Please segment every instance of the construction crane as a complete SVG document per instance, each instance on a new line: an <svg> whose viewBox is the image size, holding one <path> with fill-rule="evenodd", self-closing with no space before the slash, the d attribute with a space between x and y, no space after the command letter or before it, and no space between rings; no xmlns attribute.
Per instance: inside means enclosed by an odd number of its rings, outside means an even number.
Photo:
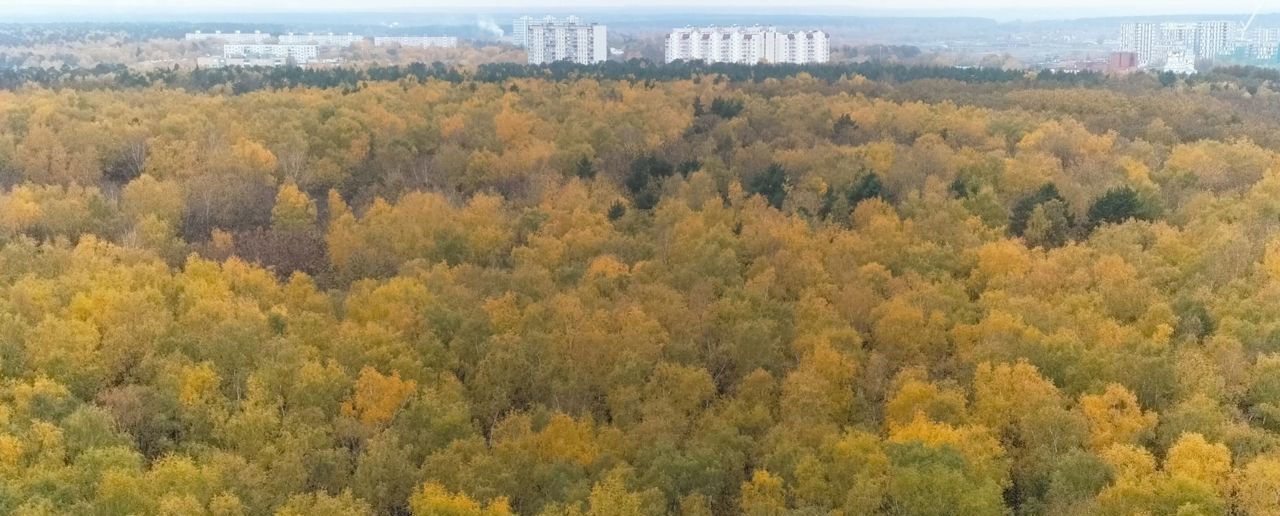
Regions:
<svg viewBox="0 0 1280 516"><path fill-rule="evenodd" d="M1243 48L1249 48L1253 42L1249 39L1249 31L1256 19L1263 5L1263 0L1256 0L1255 5L1246 23L1238 31L1236 40L1230 48L1233 53Z"/></svg>
<svg viewBox="0 0 1280 516"><path fill-rule="evenodd" d="M1241 31L1241 38L1243 39L1245 35L1251 27L1259 13L1263 5L1263 0L1256 0L1254 8L1251 15Z"/></svg>

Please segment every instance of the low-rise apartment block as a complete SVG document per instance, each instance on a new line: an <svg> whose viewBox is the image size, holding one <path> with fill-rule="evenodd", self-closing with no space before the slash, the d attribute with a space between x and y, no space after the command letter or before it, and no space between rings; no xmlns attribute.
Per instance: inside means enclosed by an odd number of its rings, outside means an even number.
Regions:
<svg viewBox="0 0 1280 516"><path fill-rule="evenodd" d="M223 59L271 59L282 61L281 65L290 61L301 66L317 59L318 55L318 47L314 45L262 44L253 44L249 45L224 45L223 50Z"/></svg>
<svg viewBox="0 0 1280 516"><path fill-rule="evenodd" d="M226 33L219 31L208 33L198 31L193 33L187 33L184 38L186 41L218 41L230 44L263 44L271 41L273 37L271 34L258 31L251 33L244 33L237 31Z"/></svg>
<svg viewBox="0 0 1280 516"><path fill-rule="evenodd" d="M313 33L303 34L298 34L291 33L279 36L278 43L284 45L315 45L319 47L338 48L351 47L365 40L364 36L351 33L343 34L317 34Z"/></svg>
<svg viewBox="0 0 1280 516"><path fill-rule="evenodd" d="M798 64L825 63L830 61L829 36L821 30L782 32L772 27L735 27L692 27L673 30L667 37L665 53L666 62L700 60L712 63L739 63L746 64L769 63L787 63Z"/></svg>
<svg viewBox="0 0 1280 516"><path fill-rule="evenodd" d="M458 38L450 36L397 36L393 37L374 37L374 45L380 47L396 45L403 47L436 47L453 48L458 46Z"/></svg>

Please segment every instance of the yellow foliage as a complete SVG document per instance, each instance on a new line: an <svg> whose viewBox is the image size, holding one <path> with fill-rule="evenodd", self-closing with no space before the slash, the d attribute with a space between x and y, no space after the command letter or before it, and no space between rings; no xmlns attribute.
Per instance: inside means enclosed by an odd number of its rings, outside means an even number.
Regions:
<svg viewBox="0 0 1280 516"><path fill-rule="evenodd" d="M272 210L272 223L274 227L287 230L300 230L310 228L315 225L317 214L317 209L314 201L305 193L300 190L295 183L289 182L282 185L278 191L275 204Z"/></svg>
<svg viewBox="0 0 1280 516"><path fill-rule="evenodd" d="M273 153L259 142L245 139L241 139L232 146L232 154L239 164L254 172L272 173L278 166L278 160Z"/></svg>
<svg viewBox="0 0 1280 516"><path fill-rule="evenodd" d="M1164 175L1183 175L1193 177L1201 186L1215 191L1234 190L1239 191L1261 179L1268 168L1272 166L1276 158L1274 154L1248 141L1237 141L1226 143L1208 140L1203 140L1175 146L1165 164Z"/></svg>
<svg viewBox="0 0 1280 516"><path fill-rule="evenodd" d="M42 212L31 190L23 186L17 186L7 195L0 195L0 227L10 233L17 233L28 229L40 219Z"/></svg>
<svg viewBox="0 0 1280 516"><path fill-rule="evenodd" d="M1280 239L1274 239L1266 245L1262 263L1262 267L1270 280L1275 281L1280 281Z"/></svg>
<svg viewBox="0 0 1280 516"><path fill-rule="evenodd" d="M178 397L185 406L192 406L204 403L216 395L220 380L218 373L207 362L194 366L184 367L181 373Z"/></svg>
<svg viewBox="0 0 1280 516"><path fill-rule="evenodd" d="M4 434L0 436L0 464L3 464L5 468L12 468L20 465L24 451L24 447L20 439L14 435Z"/></svg>
<svg viewBox="0 0 1280 516"><path fill-rule="evenodd" d="M1089 157L1101 158L1106 157L1115 144L1116 135L1112 133L1101 135L1093 135L1079 122L1069 119L1065 121L1052 120L1041 123L1036 129L1025 135L1018 145L1020 151L1037 151L1049 154L1058 159L1063 167L1071 166Z"/></svg>
<svg viewBox="0 0 1280 516"><path fill-rule="evenodd" d="M456 114L440 119L439 123L441 135L445 138L450 138L459 134L465 127L465 120L461 114Z"/></svg>
<svg viewBox="0 0 1280 516"><path fill-rule="evenodd" d="M595 439L591 423L576 421L567 415L558 413L554 415L543 430L538 433L536 451L539 455L549 460L564 461L572 462L584 466L590 465L596 461L600 453L600 449Z"/></svg>
<svg viewBox="0 0 1280 516"><path fill-rule="evenodd" d="M1257 516L1280 514L1280 490L1276 489L1280 482L1280 458L1273 455L1266 455L1253 459L1236 474L1233 480L1236 501L1243 514Z"/></svg>
<svg viewBox="0 0 1280 516"><path fill-rule="evenodd" d="M979 473L1002 484L1008 481L1004 457L1006 452L985 427L970 425L956 427L945 423L937 423L929 421L924 414L917 412L911 423L890 428L888 441L894 443L908 443L915 442L933 448L950 447L965 456Z"/></svg>
<svg viewBox="0 0 1280 516"><path fill-rule="evenodd" d="M1018 280L1030 271L1032 263L1031 254L1027 247L1017 240L1003 240L984 245L977 250L977 271L980 277L990 281L1000 279ZM992 286L998 287L1000 282Z"/></svg>
<svg viewBox="0 0 1280 516"><path fill-rule="evenodd" d="M594 258L588 266L586 274L587 278L613 279L625 276L629 273L629 267L610 254Z"/></svg>
<svg viewBox="0 0 1280 516"><path fill-rule="evenodd" d="M1156 473L1156 463L1154 457L1146 450L1133 444L1113 444L1100 451L1100 456L1109 466L1119 480L1126 481L1134 481L1148 478Z"/></svg>
<svg viewBox="0 0 1280 516"><path fill-rule="evenodd" d="M508 516L512 513L506 498L498 498L483 506L464 494L458 493L452 493L438 483L427 482L410 498L410 507L414 516Z"/></svg>
<svg viewBox="0 0 1280 516"><path fill-rule="evenodd" d="M787 513L783 480L764 469L754 471L751 480L742 484L741 492L740 511L745 516L781 516Z"/></svg>
<svg viewBox="0 0 1280 516"><path fill-rule="evenodd" d="M536 119L531 115L513 110L509 105L505 105L501 111L494 116L495 133L506 148L512 148L526 144L531 138Z"/></svg>
<svg viewBox="0 0 1280 516"><path fill-rule="evenodd" d="M958 422L963 419L966 413L966 401L963 393L953 389L941 389L932 383L919 379L911 379L905 381L887 402L885 409L885 422L890 429L914 423L919 416L933 421Z"/></svg>
<svg viewBox="0 0 1280 516"><path fill-rule="evenodd" d="M1104 449L1113 444L1134 444L1146 436L1156 427L1157 415L1152 412L1143 412L1135 395L1120 384L1110 384L1102 394L1082 396L1078 405L1088 423L1091 434L1091 442L1094 448L1099 450Z"/></svg>
<svg viewBox="0 0 1280 516"><path fill-rule="evenodd" d="M1188 478L1221 488L1225 487L1231 470L1231 452L1225 445L1218 443L1209 443L1202 434L1195 433L1185 433L1169 448L1164 464L1164 471L1169 474Z"/></svg>
<svg viewBox="0 0 1280 516"><path fill-rule="evenodd" d="M390 422L404 405L408 398L416 391L417 383L412 380L402 380L397 371L389 375L383 375L373 368L366 366L361 371L356 383L355 391L349 400L343 403L342 410L345 415L355 418L369 427L378 427Z"/></svg>

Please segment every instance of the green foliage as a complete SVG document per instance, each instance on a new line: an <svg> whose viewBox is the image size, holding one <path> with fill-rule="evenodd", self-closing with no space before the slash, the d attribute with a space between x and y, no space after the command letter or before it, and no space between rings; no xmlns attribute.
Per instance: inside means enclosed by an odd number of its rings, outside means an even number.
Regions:
<svg viewBox="0 0 1280 516"><path fill-rule="evenodd" d="M1053 184L1046 184L1034 193L1019 200L1013 208L1009 224L1009 234L1024 237L1029 246L1051 248L1062 246L1070 239L1075 228L1074 216L1069 205Z"/></svg>
<svg viewBox="0 0 1280 516"><path fill-rule="evenodd" d="M761 173L753 178L748 185L748 191L753 194L761 195L769 205L777 209L782 208L787 196L787 180L786 171L779 165L775 163L770 165Z"/></svg>
<svg viewBox="0 0 1280 516"><path fill-rule="evenodd" d="M848 113L844 113L833 124L832 132L836 134L841 134L847 131L852 131L858 128L857 124Z"/></svg>
<svg viewBox="0 0 1280 516"><path fill-rule="evenodd" d="M850 187L845 196L850 206L855 207L860 203L865 200L876 198L884 199L886 196L885 188L879 176L876 173L872 172L862 176Z"/></svg>
<svg viewBox="0 0 1280 516"><path fill-rule="evenodd" d="M724 119L731 119L740 115L745 108L745 102L741 99L717 97L712 101L709 112Z"/></svg>
<svg viewBox="0 0 1280 516"><path fill-rule="evenodd" d="M1137 192L1128 186L1110 190L1101 197L1095 200L1088 210L1088 217L1091 225L1096 226L1109 223L1121 223L1131 219L1142 220L1152 220L1153 216L1150 209L1144 205Z"/></svg>
<svg viewBox="0 0 1280 516"><path fill-rule="evenodd" d="M594 178L597 172L593 164L589 158L583 155L576 164L574 172L575 176L583 180L589 180Z"/></svg>
<svg viewBox="0 0 1280 516"><path fill-rule="evenodd" d="M1009 226L1010 235L1021 236L1027 231L1033 212L1043 204L1052 201L1065 202L1055 185L1051 184L1046 184L1032 194L1018 200L1013 209Z"/></svg>
<svg viewBox="0 0 1280 516"><path fill-rule="evenodd" d="M616 221L622 218L626 213L626 207L619 201L615 201L610 207L606 215L610 221Z"/></svg>
<svg viewBox="0 0 1280 516"><path fill-rule="evenodd" d="M1026 240L1029 246L1035 247L1054 248L1066 244L1070 237L1073 226L1073 216L1064 200L1056 199L1051 199L1044 202L1037 204L1027 219L1025 229L1020 233Z"/></svg>
<svg viewBox="0 0 1280 516"><path fill-rule="evenodd" d="M887 491L890 514L929 515L979 515L1000 514L1004 512L1001 487L991 479L984 479L976 476L962 455L949 448L934 449L917 443L889 446L888 453L894 465Z"/></svg>
<svg viewBox="0 0 1280 516"><path fill-rule="evenodd" d="M653 155L649 155L638 158L632 162L623 184L631 195L635 206L642 210L648 210L656 206L661 194L661 182L673 174L674 169L671 164Z"/></svg>
<svg viewBox="0 0 1280 516"><path fill-rule="evenodd" d="M272 224L274 228L292 231L304 230L313 227L316 221L316 204L305 193L300 191L294 183L288 183L281 187L277 195L275 204L272 210Z"/></svg>

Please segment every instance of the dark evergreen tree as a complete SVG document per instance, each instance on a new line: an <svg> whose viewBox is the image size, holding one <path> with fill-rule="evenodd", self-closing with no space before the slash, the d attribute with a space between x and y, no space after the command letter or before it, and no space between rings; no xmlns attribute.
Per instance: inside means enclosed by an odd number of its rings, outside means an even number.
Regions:
<svg viewBox="0 0 1280 516"><path fill-rule="evenodd" d="M692 159L681 162L677 169L677 171L681 176L686 177L691 173L698 170L702 167L702 163L698 160Z"/></svg>
<svg viewBox="0 0 1280 516"><path fill-rule="evenodd" d="M660 194L661 181L674 173L674 167L669 163L653 155L645 155L633 161L624 182L624 186L632 196L634 205L639 209L650 209L657 204Z"/></svg>
<svg viewBox="0 0 1280 516"><path fill-rule="evenodd" d="M712 102L710 110L713 114L725 119L731 119L739 115L745 108L745 102L738 99L728 99L717 97Z"/></svg>
<svg viewBox="0 0 1280 516"><path fill-rule="evenodd" d="M781 166L775 163L766 168L764 172L751 179L748 185L748 191L753 194L763 195L769 205L777 209L781 209L787 196L786 185L786 172Z"/></svg>
<svg viewBox="0 0 1280 516"><path fill-rule="evenodd" d="M1042 204L1056 199L1066 205L1066 201L1052 183L1048 183L1032 194L1019 200L1013 208L1009 225L1009 233L1015 236L1023 236L1026 231L1029 220L1034 210Z"/></svg>
<svg viewBox="0 0 1280 516"><path fill-rule="evenodd" d="M846 197L850 207L855 207L862 201L873 198L885 198L885 189L879 175L873 172L864 175L857 180L849 189L846 193Z"/></svg>
<svg viewBox="0 0 1280 516"><path fill-rule="evenodd" d="M1144 206L1136 191L1128 186L1111 189L1102 196L1095 200L1088 212L1090 226L1095 226L1111 223L1120 223L1130 219L1151 220L1151 214Z"/></svg>
<svg viewBox="0 0 1280 516"><path fill-rule="evenodd" d="M590 180L594 178L596 174L596 171L590 159L585 155L580 158L575 167L575 175L582 180Z"/></svg>
<svg viewBox="0 0 1280 516"><path fill-rule="evenodd" d="M833 124L833 133L840 134L847 131L856 130L858 126L856 122L851 117L849 114L845 113L840 116Z"/></svg>
<svg viewBox="0 0 1280 516"><path fill-rule="evenodd" d="M622 218L626 212L626 207L619 201L615 201L610 207L607 213L607 216L610 221L616 221Z"/></svg>

